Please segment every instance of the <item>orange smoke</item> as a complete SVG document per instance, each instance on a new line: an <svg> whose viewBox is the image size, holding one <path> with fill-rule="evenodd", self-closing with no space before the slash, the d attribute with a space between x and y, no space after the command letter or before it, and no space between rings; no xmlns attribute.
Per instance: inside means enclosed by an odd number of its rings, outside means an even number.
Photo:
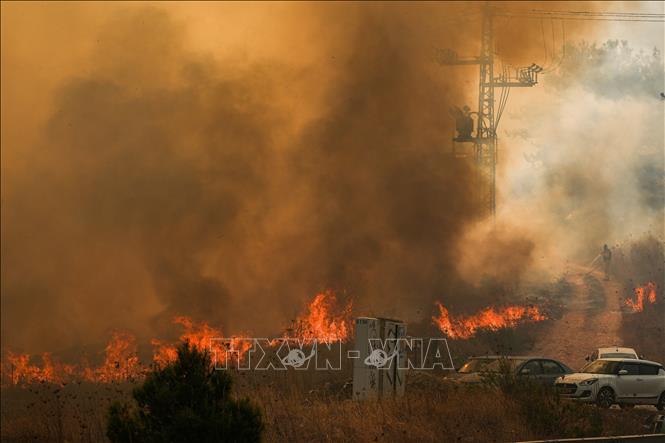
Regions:
<svg viewBox="0 0 665 443"><path fill-rule="evenodd" d="M308 304L307 312L299 317L287 333L290 338L297 338L305 340L309 340L316 339L327 342L338 341L347 341L350 337L352 329L352 321L351 316L352 302L350 301L342 306L338 301L336 294L332 290L328 290L316 295L312 301Z"/></svg>
<svg viewBox="0 0 665 443"><path fill-rule="evenodd" d="M634 289L635 301L631 298L627 298L624 303L627 307L631 308L632 312L642 312L644 309L644 305L645 295L647 300L651 304L655 304L657 295L656 292L656 284L653 282L647 282L647 283Z"/></svg>
<svg viewBox="0 0 665 443"><path fill-rule="evenodd" d="M448 309L441 304L437 302L439 310L439 316L432 317L434 324L445 334L450 338L457 339L468 339L475 335L478 330L485 329L494 331L505 328L510 328L515 327L518 323L528 321L541 321L547 319L536 306L525 306L513 305L499 308L489 307L473 315L466 317L461 316L455 317L450 315Z"/></svg>

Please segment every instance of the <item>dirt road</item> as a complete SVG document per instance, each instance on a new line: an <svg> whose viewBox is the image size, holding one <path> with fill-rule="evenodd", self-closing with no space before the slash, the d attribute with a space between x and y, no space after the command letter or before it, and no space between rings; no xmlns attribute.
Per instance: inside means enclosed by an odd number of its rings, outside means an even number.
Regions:
<svg viewBox="0 0 665 443"><path fill-rule="evenodd" d="M579 266L570 266L566 278L573 287L573 295L567 304L565 314L559 319L551 323L550 327L537 338L532 354L552 357L563 361L574 369L580 369L585 363L585 357L598 347L623 344L620 335L621 318L620 303L621 285L614 281L604 281L602 272Z"/></svg>

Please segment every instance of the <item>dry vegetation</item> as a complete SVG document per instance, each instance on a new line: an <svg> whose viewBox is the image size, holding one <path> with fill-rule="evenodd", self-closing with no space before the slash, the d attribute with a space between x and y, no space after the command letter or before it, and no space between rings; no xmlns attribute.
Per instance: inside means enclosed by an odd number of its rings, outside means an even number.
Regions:
<svg viewBox="0 0 665 443"><path fill-rule="evenodd" d="M645 303L643 312L633 312L624 306L621 334L626 345L635 347L645 358L665 363L665 245L663 241L652 236L648 236L617 249L613 262L614 272L616 276L623 285L625 298L634 297L633 291L635 287L651 282L655 283L656 303Z"/></svg>
<svg viewBox="0 0 665 443"><path fill-rule="evenodd" d="M112 384L74 383L62 386L45 383L39 383L24 387L3 387L1 398L1 438L3 442L65 441L94 442L106 441L105 431L108 408L113 401L128 397L132 387L130 384Z"/></svg>
<svg viewBox="0 0 665 443"><path fill-rule="evenodd" d="M340 371L315 372L309 371L246 371L233 373L236 395L251 397L260 404L265 416L267 441L309 442L314 441L438 441L483 442L643 433L648 420L657 412L652 408L599 410L595 407L562 401L550 393L533 387L519 388L510 383L497 386L464 387L445 380L445 373L416 371L409 374L404 398L378 401L356 402L351 400L351 366L346 366ZM105 432L108 408L115 399L129 399L133 384L71 383L62 387L45 383L2 389L1 438L8 442L47 441L106 442ZM624 283L627 297L635 285L655 280L658 287L658 302L637 313L624 312L622 333L626 344L634 345L649 358L665 362L665 350L662 345L664 311L662 284L662 243L651 240L634 245L616 254L617 277ZM517 354L530 352L533 335L550 322L546 321L494 332L482 332L472 339L451 341L450 347L457 366L465 356L496 353ZM559 319L565 303L571 296L571 286L563 279L555 283L530 291L534 303L544 306L550 319ZM424 325L412 325L411 332L435 333Z"/></svg>
<svg viewBox="0 0 665 443"><path fill-rule="evenodd" d="M383 441L425 441L500 442L544 438L632 434L644 431L643 424L654 411L644 410L604 410L560 400L549 391L534 387L519 387L513 383L488 386L463 387L448 381L441 374L420 371L409 374L406 396L399 399L387 399L377 402L356 402L349 399L350 391L332 382L326 383L327 389L305 391L301 389L288 389L267 385L252 386L252 381L238 388L254 398L264 407L267 421L267 436L269 441L358 441L362 442Z"/></svg>
<svg viewBox="0 0 665 443"><path fill-rule="evenodd" d="M266 440L299 442L322 441L442 441L482 442L523 440L539 438L630 434L644 431L643 424L654 411L643 409L627 411L616 409L606 411L559 400L548 393L534 388L517 388L513 385L462 387L446 381L441 374L430 372L414 372L409 375L406 395L401 399L360 402L350 400L349 370L314 374L307 372L247 372L234 374L236 394L250 396L262 406L266 421ZM43 441L70 441L91 442L104 441L107 406L115 399L128 397L132 385L73 384L63 387L44 385L4 389L2 397L2 441L12 442Z"/></svg>

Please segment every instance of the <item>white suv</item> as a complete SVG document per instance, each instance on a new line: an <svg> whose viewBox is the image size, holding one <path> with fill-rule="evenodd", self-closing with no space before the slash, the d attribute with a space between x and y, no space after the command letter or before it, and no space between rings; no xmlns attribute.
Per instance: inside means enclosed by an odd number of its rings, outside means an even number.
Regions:
<svg viewBox="0 0 665 443"><path fill-rule="evenodd" d="M637 404L655 405L659 410L665 409L665 370L661 364L652 361L620 358L597 359L584 367L581 372L567 375L558 378L555 383L556 388L561 396L585 402L595 402L599 407L607 408L617 403L622 407L631 407Z"/></svg>

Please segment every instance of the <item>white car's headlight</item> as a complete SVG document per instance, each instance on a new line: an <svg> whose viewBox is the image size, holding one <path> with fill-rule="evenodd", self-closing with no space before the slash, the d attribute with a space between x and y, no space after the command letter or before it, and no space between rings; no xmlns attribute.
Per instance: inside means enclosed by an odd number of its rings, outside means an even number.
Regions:
<svg viewBox="0 0 665 443"><path fill-rule="evenodd" d="M581 386L588 386L592 385L598 381L598 379L596 378L592 378L583 381L578 384Z"/></svg>

